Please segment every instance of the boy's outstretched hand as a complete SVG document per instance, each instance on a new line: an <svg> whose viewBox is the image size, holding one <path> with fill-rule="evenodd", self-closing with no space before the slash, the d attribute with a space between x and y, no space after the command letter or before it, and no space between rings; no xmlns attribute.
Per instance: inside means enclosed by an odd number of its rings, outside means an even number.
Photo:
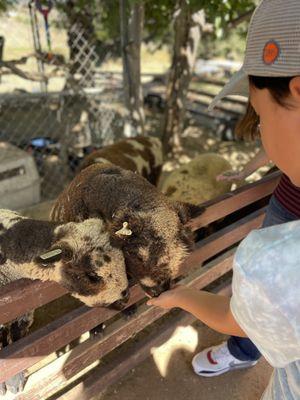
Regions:
<svg viewBox="0 0 300 400"><path fill-rule="evenodd" d="M162 293L159 297L152 298L147 301L147 305L152 305L160 307L164 309L169 309L177 307L180 307L180 299L188 289L187 287L182 285L177 285L179 286L176 286L172 289Z"/></svg>
<svg viewBox="0 0 300 400"><path fill-rule="evenodd" d="M226 334L237 336L246 336L245 332L244 332L234 319L230 309L230 297L212 293L187 286L180 285L168 291L164 292L157 298L152 298L147 301L147 305L152 305L160 307L167 310L173 308L178 307L190 313L213 329Z"/></svg>

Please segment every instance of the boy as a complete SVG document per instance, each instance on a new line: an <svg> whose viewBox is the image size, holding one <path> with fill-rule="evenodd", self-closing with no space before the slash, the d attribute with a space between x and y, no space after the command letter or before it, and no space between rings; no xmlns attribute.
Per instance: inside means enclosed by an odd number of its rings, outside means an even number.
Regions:
<svg viewBox="0 0 300 400"><path fill-rule="evenodd" d="M233 269L233 295L231 299L186 287L180 287L165 293L147 303L167 308L179 307L191 313L214 329L238 337L249 337L259 350L276 369L271 381L264 395L264 399L300 399L300 290L300 220L285 224L271 227L252 232L240 245L236 254ZM222 98L231 94L248 94L252 105L259 118L262 143L267 156L280 168L288 179L293 189L297 190L300 185L300 0L262 0L254 13L249 28L245 60L242 68L230 81L212 103L211 108ZM217 349L211 349L200 353L193 359L193 367L197 373L206 371L208 377L212 365L218 364L218 356L233 363L227 346L222 345Z"/></svg>

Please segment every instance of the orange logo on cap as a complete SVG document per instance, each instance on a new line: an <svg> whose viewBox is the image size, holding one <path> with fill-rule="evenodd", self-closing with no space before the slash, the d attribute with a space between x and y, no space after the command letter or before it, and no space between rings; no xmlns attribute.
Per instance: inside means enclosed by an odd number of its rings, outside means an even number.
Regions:
<svg viewBox="0 0 300 400"><path fill-rule="evenodd" d="M269 65L274 63L278 57L280 52L280 50L279 46L274 40L267 42L264 48L263 53L263 59L264 63Z"/></svg>

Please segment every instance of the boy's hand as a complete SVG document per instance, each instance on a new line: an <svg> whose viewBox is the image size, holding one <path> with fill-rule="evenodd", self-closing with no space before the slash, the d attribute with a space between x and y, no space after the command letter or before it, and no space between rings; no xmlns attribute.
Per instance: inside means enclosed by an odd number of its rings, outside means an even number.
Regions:
<svg viewBox="0 0 300 400"><path fill-rule="evenodd" d="M180 307L180 300L181 298L188 289L188 288L182 285L179 285L174 288L165 292L164 292L159 296L151 299L147 301L147 305L152 305L160 307L164 309L169 309L177 307Z"/></svg>
<svg viewBox="0 0 300 400"><path fill-rule="evenodd" d="M225 171L225 172L217 176L216 179L218 181L232 181L241 180L245 179L245 175L242 171L240 172L232 170L228 170L230 171Z"/></svg>

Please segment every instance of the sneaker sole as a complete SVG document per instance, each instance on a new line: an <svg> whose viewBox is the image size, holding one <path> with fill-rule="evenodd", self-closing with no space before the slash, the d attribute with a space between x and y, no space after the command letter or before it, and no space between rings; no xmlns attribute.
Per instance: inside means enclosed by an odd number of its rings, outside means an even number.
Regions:
<svg viewBox="0 0 300 400"><path fill-rule="evenodd" d="M240 369L245 369L250 368L256 365L257 363L257 362L249 364L249 363L243 365L239 365L231 366L225 369L220 370L215 372L207 373L197 372L195 368L193 361L192 363L193 369L195 373L199 376L206 377L212 377L221 375L228 372Z"/></svg>

